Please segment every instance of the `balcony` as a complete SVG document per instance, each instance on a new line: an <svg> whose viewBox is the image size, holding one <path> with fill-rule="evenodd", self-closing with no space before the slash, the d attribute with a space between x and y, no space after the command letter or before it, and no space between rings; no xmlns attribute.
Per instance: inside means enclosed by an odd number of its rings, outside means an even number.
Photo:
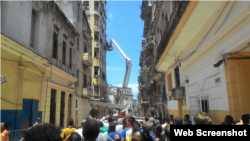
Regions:
<svg viewBox="0 0 250 141"><path fill-rule="evenodd" d="M157 71L156 69L152 67L151 70L151 76L152 80L158 80L162 75L162 73Z"/></svg>
<svg viewBox="0 0 250 141"><path fill-rule="evenodd" d="M154 48L154 39L152 35L148 35L148 36L145 41L145 49L153 50Z"/></svg>
<svg viewBox="0 0 250 141"><path fill-rule="evenodd" d="M91 55L89 54L91 53L85 52L87 53L83 53L83 63L88 66L92 66L93 64L93 60Z"/></svg>
<svg viewBox="0 0 250 141"><path fill-rule="evenodd" d="M85 36L88 40L92 40L91 31L89 27L89 26L86 25L84 26L83 27L82 33L84 37Z"/></svg>
<svg viewBox="0 0 250 141"><path fill-rule="evenodd" d="M92 89L87 87L88 88L83 88L83 95L86 96L91 96L89 97L93 96L93 90Z"/></svg>

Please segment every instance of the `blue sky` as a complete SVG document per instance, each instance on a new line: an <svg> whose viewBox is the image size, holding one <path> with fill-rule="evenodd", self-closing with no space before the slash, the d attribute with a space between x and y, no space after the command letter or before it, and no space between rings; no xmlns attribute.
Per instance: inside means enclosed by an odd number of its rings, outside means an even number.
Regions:
<svg viewBox="0 0 250 141"><path fill-rule="evenodd" d="M143 33L143 29L144 23L140 17L141 10L140 7L143 1L107 1L106 9L107 21L106 20L107 28L106 32L107 38L108 43L113 38L122 49L129 59L130 58L132 61L132 67L129 80L128 87L132 88L133 99L137 99L138 89L138 77L140 68L139 65L139 59L141 48L141 42ZM126 65L126 61L124 59L115 47L114 50L110 52L107 52L107 65L106 63L107 79L108 83L114 86L122 86L124 78Z"/></svg>

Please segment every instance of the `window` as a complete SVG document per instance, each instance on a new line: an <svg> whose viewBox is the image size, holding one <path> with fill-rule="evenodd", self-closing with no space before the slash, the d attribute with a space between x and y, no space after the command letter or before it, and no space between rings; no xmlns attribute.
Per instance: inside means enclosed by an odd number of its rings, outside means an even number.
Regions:
<svg viewBox="0 0 250 141"><path fill-rule="evenodd" d="M66 43L67 42L63 41L63 47L62 52L63 50L62 55L62 64L65 65L66 63Z"/></svg>
<svg viewBox="0 0 250 141"><path fill-rule="evenodd" d="M87 77L84 73L83 76L83 88L87 88Z"/></svg>
<svg viewBox="0 0 250 141"><path fill-rule="evenodd" d="M99 67L95 66L97 67L94 67L94 75L99 75Z"/></svg>
<svg viewBox="0 0 250 141"><path fill-rule="evenodd" d="M99 49L95 49L94 53L94 57L97 57L98 59L99 55Z"/></svg>
<svg viewBox="0 0 250 141"><path fill-rule="evenodd" d="M98 43L95 43L95 48L98 48Z"/></svg>
<svg viewBox="0 0 250 141"><path fill-rule="evenodd" d="M69 57L69 68L72 69L72 48L70 48Z"/></svg>
<svg viewBox="0 0 250 141"><path fill-rule="evenodd" d="M175 77L176 83L176 87L180 87L180 78L179 71L179 67L176 67L175 70Z"/></svg>
<svg viewBox="0 0 250 141"><path fill-rule="evenodd" d="M31 19L32 17L31 22L31 28L30 32L31 30L30 37L30 47L32 47L33 49L34 45L34 39L35 33L34 35L35 29L35 22L36 14L35 16L36 13L34 9L32 9L32 15Z"/></svg>
<svg viewBox="0 0 250 141"><path fill-rule="evenodd" d="M77 98L76 100L76 109L77 107Z"/></svg>
<svg viewBox="0 0 250 141"><path fill-rule="evenodd" d="M84 53L87 53L87 46L84 42Z"/></svg>
<svg viewBox="0 0 250 141"><path fill-rule="evenodd" d="M167 74L167 81L168 87L168 91L169 93L172 89L172 77L171 72L168 76Z"/></svg>
<svg viewBox="0 0 250 141"><path fill-rule="evenodd" d="M98 8L99 2L95 1L94 4L94 10L98 10Z"/></svg>
<svg viewBox="0 0 250 141"><path fill-rule="evenodd" d="M57 50L58 42L57 44L58 39L58 35L55 31L53 34L53 46L52 57L56 59L57 59Z"/></svg>
<svg viewBox="0 0 250 141"><path fill-rule="evenodd" d="M77 86L79 86L79 70L77 70L77 80L78 78L77 82Z"/></svg>
<svg viewBox="0 0 250 141"><path fill-rule="evenodd" d="M89 8L89 1L85 1L83 2L84 8Z"/></svg>
<svg viewBox="0 0 250 141"><path fill-rule="evenodd" d="M99 20L99 16L98 15L94 15L94 25L98 25Z"/></svg>
<svg viewBox="0 0 250 141"><path fill-rule="evenodd" d="M201 100L201 101L200 105L201 103L202 112L204 112L208 113L209 112L208 101L209 100ZM199 102L200 102L200 101L199 100Z"/></svg>
<svg viewBox="0 0 250 141"><path fill-rule="evenodd" d="M79 50L79 37L77 37L77 50Z"/></svg>
<svg viewBox="0 0 250 141"><path fill-rule="evenodd" d="M62 91L61 93L61 97L60 110L60 126L63 127L64 125L64 120L65 106L65 92Z"/></svg>
<svg viewBox="0 0 250 141"><path fill-rule="evenodd" d="M95 32L95 37L94 35L95 41L99 41L99 32Z"/></svg>
<svg viewBox="0 0 250 141"><path fill-rule="evenodd" d="M78 21L79 23L80 15L80 4L78 2L78 14L77 12L78 17Z"/></svg>

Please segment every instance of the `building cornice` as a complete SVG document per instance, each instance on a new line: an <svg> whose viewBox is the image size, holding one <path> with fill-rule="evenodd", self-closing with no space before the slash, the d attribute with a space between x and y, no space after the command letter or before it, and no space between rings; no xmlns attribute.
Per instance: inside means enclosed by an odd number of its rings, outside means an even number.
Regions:
<svg viewBox="0 0 250 141"><path fill-rule="evenodd" d="M64 86L51 82L48 82L48 85L53 88L65 91L75 93L75 90L70 88L71 87L68 88Z"/></svg>
<svg viewBox="0 0 250 141"><path fill-rule="evenodd" d="M52 72L56 74L69 80L73 83L75 83L77 80L77 78L71 75L56 67L52 65ZM51 67L47 67L45 68L49 71L51 71Z"/></svg>
<svg viewBox="0 0 250 141"><path fill-rule="evenodd" d="M184 63L183 64L182 69L185 71L189 68L195 64L209 53L216 48L222 43L232 36L232 34L236 31L237 31L243 26L248 23L249 23L250 19L250 5L246 6L236 15L224 26L223 26L221 30L220 30L208 41L192 56ZM228 46L223 49L227 49L229 48ZM240 39L236 41L243 40L241 39Z"/></svg>

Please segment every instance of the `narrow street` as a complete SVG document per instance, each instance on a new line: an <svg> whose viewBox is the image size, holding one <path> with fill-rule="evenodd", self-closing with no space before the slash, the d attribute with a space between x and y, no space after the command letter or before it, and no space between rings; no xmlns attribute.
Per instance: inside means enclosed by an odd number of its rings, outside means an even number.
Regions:
<svg viewBox="0 0 250 141"><path fill-rule="evenodd" d="M186 117L190 117L190 123L194 124L196 116L201 112L208 114L211 118L213 125L224 124L226 117L232 118L232 124L243 123L243 117L250 114L250 8L250 1L153 1L149 0L141 1L67 1L58 0L54 1L1 1L1 120L10 131L9 140L20 141L23 137L23 132L38 124L45 124L54 125L63 129L69 126L69 121L74 121L72 127L83 127L82 120L96 119L103 122L105 128L108 127L110 116L118 125L118 119L132 116L141 124L145 124L145 118L153 117L158 122L162 124L169 118L181 117L187 123Z"/></svg>

